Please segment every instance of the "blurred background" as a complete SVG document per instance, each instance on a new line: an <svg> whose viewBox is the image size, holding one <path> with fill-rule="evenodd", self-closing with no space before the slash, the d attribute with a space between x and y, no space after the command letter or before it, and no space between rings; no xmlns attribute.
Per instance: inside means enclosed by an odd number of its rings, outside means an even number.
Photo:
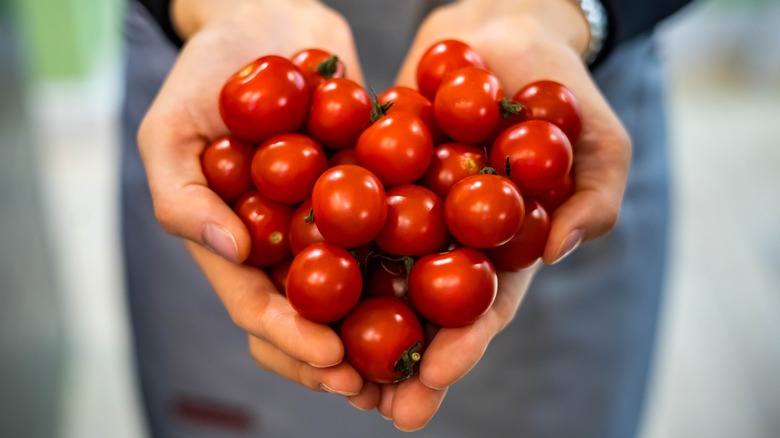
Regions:
<svg viewBox="0 0 780 438"><path fill-rule="evenodd" d="M121 97L121 0L0 0L0 297L0 437L144 437L133 373L119 252L118 214L118 110ZM773 0L699 1L664 24L657 33L669 80L673 193L673 235L659 347L641 436L645 438L680 437L780 437L780 144L780 2Z"/></svg>

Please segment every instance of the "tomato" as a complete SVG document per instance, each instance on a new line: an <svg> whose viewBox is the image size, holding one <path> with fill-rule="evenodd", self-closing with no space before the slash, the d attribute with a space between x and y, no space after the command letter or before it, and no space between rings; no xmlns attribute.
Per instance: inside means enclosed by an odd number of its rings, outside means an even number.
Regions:
<svg viewBox="0 0 780 438"><path fill-rule="evenodd" d="M252 163L252 178L257 189L266 196L278 202L293 204L301 202L311 197L312 188L317 179L328 167L328 160L320 146L313 139L301 134L283 134L271 138L261 145L255 154Z"/></svg>
<svg viewBox="0 0 780 438"><path fill-rule="evenodd" d="M306 124L307 133L322 145L334 149L345 149L354 147L355 143L362 132L370 123L372 106L369 96L363 88L352 80L344 78L328 79L315 89L312 95L310 115Z"/></svg>
<svg viewBox="0 0 780 438"><path fill-rule="evenodd" d="M408 379L418 372L424 341L424 335L421 323L413 311L398 298L379 297L365 300L356 306L343 321L340 331L347 361L366 379L382 384L396 383Z"/></svg>
<svg viewBox="0 0 780 438"><path fill-rule="evenodd" d="M278 203L269 199L256 190L252 190L242 197L236 204L234 208L236 213L246 226L250 234L252 246L250 254L247 260L248 264L258 267L266 267L278 263L291 255L288 237L290 222L294 209L291 205Z"/></svg>
<svg viewBox="0 0 780 438"><path fill-rule="evenodd" d="M532 200L525 200L526 211L521 228L515 236L508 242L498 247L486 250L485 254L489 257L496 269L502 271L517 271L529 267L542 256L550 230L550 217L544 208L539 202Z"/></svg>
<svg viewBox="0 0 780 438"><path fill-rule="evenodd" d="M465 178L454 185L445 200L445 219L448 227L453 236L464 245L475 248L492 248L505 243L511 239L520 228L524 214L524 203L519 191L512 181L500 175L488 174L480 174Z"/></svg>
<svg viewBox="0 0 780 438"><path fill-rule="evenodd" d="M328 241L347 248L354 248L370 243L383 228L387 214L387 204L385 191L379 179L371 172L361 167L353 165L340 165L329 169L321 175L315 184L312 195L312 205L316 225L323 237Z"/></svg>
<svg viewBox="0 0 780 438"><path fill-rule="evenodd" d="M463 67L473 66L483 68L487 67L477 52L463 42L456 40L445 40L432 45L422 56L417 65L417 84L421 94L429 99L433 99L443 78L449 73Z"/></svg>
<svg viewBox="0 0 780 438"><path fill-rule="evenodd" d="M460 327L473 323L489 309L496 297L498 281L495 270L487 256L473 248L460 248L450 252L425 256L416 262L410 272L408 282L408 296L414 307L424 318L441 327Z"/></svg>
<svg viewBox="0 0 780 438"><path fill-rule="evenodd" d="M311 215L312 203L310 199L303 202L295 211L291 220L289 234L289 242L292 253L296 255L311 244L321 242L325 240L319 230Z"/></svg>
<svg viewBox="0 0 780 438"><path fill-rule="evenodd" d="M299 68L310 88L313 90L327 79L345 77L345 65L334 55L324 50L313 48L300 50L290 58L291 62Z"/></svg>
<svg viewBox="0 0 780 438"><path fill-rule="evenodd" d="M214 141L205 149L201 157L202 168L209 187L227 203L231 205L252 188L251 165L252 158L255 152L255 147L232 136L225 136Z"/></svg>
<svg viewBox="0 0 780 438"><path fill-rule="evenodd" d="M487 159L484 151L476 147L454 143L445 143L436 147L430 164L426 172L419 182L419 184L430 189L444 200L454 184L467 176L476 175L486 165Z"/></svg>
<svg viewBox="0 0 780 438"><path fill-rule="evenodd" d="M293 258L288 258L266 269L267 274L278 291L283 294L286 294L286 285L287 277Z"/></svg>
<svg viewBox="0 0 780 438"><path fill-rule="evenodd" d="M386 111L387 114L392 114L399 111L413 114L420 118L425 124L432 138L434 145L443 142L445 137L435 119L432 102L418 91L408 87L400 86L394 86L377 95L377 102L381 105L386 105L391 104Z"/></svg>
<svg viewBox="0 0 780 438"><path fill-rule="evenodd" d="M222 88L219 100L219 108L223 121L234 135L250 142L260 143L275 135L297 131L304 123L309 110L310 96L310 89L299 69L289 61L278 56L266 56L253 61L229 78Z"/></svg>
<svg viewBox="0 0 780 438"><path fill-rule="evenodd" d="M391 260L381 257L374 257L369 263L366 269L366 273L363 286L363 297L394 297L404 299L406 292L406 287L407 269L403 261Z"/></svg>
<svg viewBox="0 0 780 438"><path fill-rule="evenodd" d="M425 172L433 155L433 143L427 128L420 118L412 114L401 112L396 112L382 117L364 131L358 139L356 147L356 155L359 164L374 173L386 187L392 187L404 184L409 184L419 179Z"/></svg>
<svg viewBox="0 0 780 438"><path fill-rule="evenodd" d="M467 67L454 71L443 78L434 100L434 114L437 122L446 135L456 142L473 145L478 144L488 139L498 127L502 117L500 101L504 96L504 92L497 78L488 71L477 67Z"/></svg>
<svg viewBox="0 0 780 438"><path fill-rule="evenodd" d="M344 317L358 302L362 288L362 279L360 269L357 262L348 251L338 246L325 242L320 242L309 246L295 256L288 272L286 287L288 300L293 308L303 317L312 321L322 323L334 322Z"/></svg>
<svg viewBox="0 0 780 438"><path fill-rule="evenodd" d="M382 230L375 238L375 242L380 249L390 254L405 256L420 256L439 251L446 247L449 242L449 235L444 217L444 202L433 192L423 187L415 185L403 185L392 189L387 192L388 213L386 221Z"/></svg>
<svg viewBox="0 0 780 438"><path fill-rule="evenodd" d="M561 182L570 171L573 160L573 154L571 145L565 134L554 124L540 120L530 120L511 127L502 133L495 141L490 155L490 165L497 169L503 169L508 156L510 164L510 177L517 185L524 194L536 193L551 189Z"/></svg>
<svg viewBox="0 0 780 438"><path fill-rule="evenodd" d="M582 112L576 96L565 85L549 80L541 80L529 84L522 88L514 95L513 100L525 106L528 119L544 120L554 124L562 130L572 144L576 143L582 129Z"/></svg>
<svg viewBox="0 0 780 438"><path fill-rule="evenodd" d="M356 152L354 148L347 149L341 150L331 156L328 161L329 167L334 167L338 165L345 164L351 164L358 165Z"/></svg>
<svg viewBox="0 0 780 438"><path fill-rule="evenodd" d="M573 195L575 188L573 178L570 173L558 184L556 184L553 188L543 192L529 194L535 199L542 204L547 211L551 214L561 205Z"/></svg>

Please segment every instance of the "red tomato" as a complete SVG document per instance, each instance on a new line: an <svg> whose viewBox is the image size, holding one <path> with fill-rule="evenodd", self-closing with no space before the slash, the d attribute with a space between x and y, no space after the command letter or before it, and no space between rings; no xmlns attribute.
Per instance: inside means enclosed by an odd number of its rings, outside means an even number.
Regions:
<svg viewBox="0 0 780 438"><path fill-rule="evenodd" d="M358 165L356 152L354 148L345 149L338 152L331 156L328 161L329 167L334 167L338 165L345 164L351 164Z"/></svg>
<svg viewBox="0 0 780 438"><path fill-rule="evenodd" d="M571 144L563 132L554 124L540 120L530 120L511 127L502 133L494 142L490 157L490 165L497 169L503 169L508 156L511 168L510 177L523 193L537 193L551 189L561 182L570 171L573 160L573 154Z"/></svg>
<svg viewBox="0 0 780 438"><path fill-rule="evenodd" d="M314 322L325 323L334 322L344 317L358 302L362 288L362 279L360 269L357 262L348 251L338 246L325 242L321 242L311 245L296 255L289 269L286 286L288 300L293 308L302 316Z"/></svg>
<svg viewBox="0 0 780 438"><path fill-rule="evenodd" d="M427 128L420 118L408 113L399 112L383 116L363 132L358 139L356 147L356 153L359 164L374 173L386 187L390 187L412 183L421 177L425 172L431 160L433 152L433 143Z"/></svg>
<svg viewBox="0 0 780 438"><path fill-rule="evenodd" d="M494 132L500 123L502 116L499 102L504 96L504 92L497 78L486 70L476 67L465 67L448 74L442 81L434 101L434 113L437 122L446 135L457 142L467 144L478 144L488 139Z"/></svg>
<svg viewBox="0 0 780 438"><path fill-rule="evenodd" d="M390 254L406 256L420 256L439 251L445 248L449 242L449 235L445 221L443 201L431 191L423 187L415 185L403 185L392 189L387 192L387 198L388 210L386 222L382 230L375 238L375 242L380 249Z"/></svg>
<svg viewBox="0 0 780 438"><path fill-rule="evenodd" d="M345 76L345 65L334 55L324 50L313 48L300 50L290 58L291 62L298 67L312 90L328 79L334 78L340 78Z"/></svg>
<svg viewBox="0 0 780 438"><path fill-rule="evenodd" d="M271 138L261 145L255 154L252 163L252 178L257 189L266 196L278 202L293 204L301 202L311 197L312 188L317 179L328 167L328 162L324 152L314 140L302 134L283 134Z"/></svg>
<svg viewBox="0 0 780 438"><path fill-rule="evenodd" d="M525 200L526 213L521 227L517 234L508 242L498 247L486 250L485 252L492 262L495 268L500 271L517 271L529 267L542 256L550 230L550 217L541 204L533 200Z"/></svg>
<svg viewBox="0 0 780 438"><path fill-rule="evenodd" d="M393 104L386 111L387 114L392 114L400 111L413 114L420 118L425 124L430 134L435 145L441 143L445 138L443 133L437 123L434 116L432 102L418 91L408 87L400 86L394 86L379 94L376 99L380 105L384 105Z"/></svg>
<svg viewBox="0 0 780 438"><path fill-rule="evenodd" d="M376 257L371 260L366 269L366 273L363 286L363 297L392 297L404 299L406 292L406 286L407 270L403 261L389 260L382 257Z"/></svg>
<svg viewBox="0 0 780 438"><path fill-rule="evenodd" d="M288 237L290 221L295 209L290 205L274 202L254 189L242 197L235 205L235 210L240 219L244 222L250 234L252 245L251 251L246 263L258 267L266 267L278 263L291 255Z"/></svg>
<svg viewBox="0 0 780 438"><path fill-rule="evenodd" d="M266 269L267 274L278 291L283 294L286 294L286 284L288 272L292 262L293 258L288 258L278 263L269 268Z"/></svg>
<svg viewBox="0 0 780 438"><path fill-rule="evenodd" d="M383 228L387 214L387 204L385 191L379 179L371 172L361 167L353 165L340 165L329 169L321 175L315 184L312 195L312 203L316 226L326 241L348 248L354 248L370 243Z"/></svg>
<svg viewBox="0 0 780 438"><path fill-rule="evenodd" d="M498 281L495 270L489 259L480 251L470 248L461 248L445 253L428 255L417 261L412 268L408 281L408 296L414 307L424 318L441 327L460 327L473 323L489 309L496 297Z"/></svg>
<svg viewBox="0 0 780 438"><path fill-rule="evenodd" d="M475 248L492 248L505 243L511 239L520 228L524 214L524 203L519 191L512 181L500 175L481 174L468 177L455 184L445 200L445 219L448 227L453 236L464 245Z"/></svg>
<svg viewBox="0 0 780 438"><path fill-rule="evenodd" d="M211 143L204 151L201 157L202 168L209 187L227 203L231 205L252 188L251 165L252 158L255 152L255 147L234 137L228 136L218 139Z"/></svg>
<svg viewBox="0 0 780 438"><path fill-rule="evenodd" d="M324 82L313 91L310 114L307 123L307 132L321 145L334 149L345 149L354 147L355 143L362 132L370 123L372 106L369 96L363 88L352 80L344 78L334 78Z"/></svg>
<svg viewBox="0 0 780 438"><path fill-rule="evenodd" d="M340 336L344 345L346 359L365 379L383 384L395 383L408 379L418 372L424 340L422 325L413 311L399 299L387 297L378 297L363 301L344 319L340 331Z"/></svg>
<svg viewBox="0 0 780 438"><path fill-rule="evenodd" d="M293 255L296 255L308 246L314 243L326 241L319 231L311 213L312 207L311 199L303 202L295 211L290 223L289 239L290 247Z"/></svg>
<svg viewBox="0 0 780 438"><path fill-rule="evenodd" d="M550 214L551 214L561 205L573 195L575 189L572 174L567 174L562 181L551 189L543 192L529 194L535 199L539 201Z"/></svg>
<svg viewBox="0 0 780 438"><path fill-rule="evenodd" d="M430 189L444 200L455 183L468 176L475 175L486 165L487 159L484 151L476 147L454 143L446 143L438 146L434 149L434 154L430 164L425 174L419 182L419 184Z"/></svg>
<svg viewBox="0 0 780 438"><path fill-rule="evenodd" d="M266 56L258 59L249 64L229 78L221 90L219 106L222 119L233 134L250 142L260 143L275 135L297 131L304 124L309 109L310 97L310 89L299 69L289 61L278 56Z"/></svg>
<svg viewBox="0 0 780 438"><path fill-rule="evenodd" d="M477 52L463 42L456 40L444 40L433 45L422 55L417 67L417 84L421 94L429 99L433 99L443 78L449 73L463 67L472 66L486 68L485 64Z"/></svg>
<svg viewBox="0 0 780 438"><path fill-rule="evenodd" d="M525 106L528 119L544 120L554 124L562 130L572 144L576 143L582 129L582 112L578 101L572 92L565 86L557 82L548 80L540 80L527 85L520 90L514 95L513 100Z"/></svg>

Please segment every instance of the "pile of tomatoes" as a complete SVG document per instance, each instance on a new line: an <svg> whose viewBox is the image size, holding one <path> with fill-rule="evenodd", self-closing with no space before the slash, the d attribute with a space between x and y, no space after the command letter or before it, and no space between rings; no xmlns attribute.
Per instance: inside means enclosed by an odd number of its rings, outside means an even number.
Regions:
<svg viewBox="0 0 780 438"><path fill-rule="evenodd" d="M318 49L303 50L290 58L264 55L228 78L220 94L219 109L231 135L215 140L202 154L203 171L211 188L234 209L250 231L253 247L246 263L264 269L300 315L315 322L333 324L343 340L347 360L368 380L384 383L401 381L415 374L426 343L424 323L439 327L461 327L472 323L486 313L496 297L498 283L496 270L518 270L532 265L542 254L549 232L551 212L572 194L572 146L581 132L581 112L574 96L564 85L549 80L528 84L507 101L499 81L487 68L478 53L462 42L447 39L434 45L421 57L417 73L418 89L395 86L372 98L362 86L345 77L345 69L336 56Z"/></svg>

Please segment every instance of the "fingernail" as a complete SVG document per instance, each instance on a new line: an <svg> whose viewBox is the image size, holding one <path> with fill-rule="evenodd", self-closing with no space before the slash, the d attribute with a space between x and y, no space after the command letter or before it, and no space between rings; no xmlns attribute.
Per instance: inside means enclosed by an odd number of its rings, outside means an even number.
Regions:
<svg viewBox="0 0 780 438"><path fill-rule="evenodd" d="M342 361L340 360L336 362L329 365L321 365L308 362L307 363L311 366L315 368L321 368L319 369L325 368L329 368L337 365L341 363Z"/></svg>
<svg viewBox="0 0 780 438"><path fill-rule="evenodd" d="M554 260L553 264L558 263L576 249L581 243L583 239L584 233L582 229L576 229L568 234L559 247Z"/></svg>
<svg viewBox="0 0 780 438"><path fill-rule="evenodd" d="M352 399L348 398L347 397L347 401L348 401L350 405L359 410L363 411L367 411L372 409L373 408L369 408L367 409L359 406L352 401Z"/></svg>
<svg viewBox="0 0 780 438"><path fill-rule="evenodd" d="M224 227L214 224L207 224L204 228L202 234L202 240L204 245L211 251L232 262L238 262L238 250L236 241L232 234Z"/></svg>
<svg viewBox="0 0 780 438"><path fill-rule="evenodd" d="M319 388L324 391L334 394L345 396L353 396L359 394L356 392L351 392L339 390L334 389L329 387L325 384L323 383L319 383Z"/></svg>
<svg viewBox="0 0 780 438"><path fill-rule="evenodd" d="M378 411L380 416L385 420L390 421L392 421L392 418L388 417L381 413L381 411Z"/></svg>

